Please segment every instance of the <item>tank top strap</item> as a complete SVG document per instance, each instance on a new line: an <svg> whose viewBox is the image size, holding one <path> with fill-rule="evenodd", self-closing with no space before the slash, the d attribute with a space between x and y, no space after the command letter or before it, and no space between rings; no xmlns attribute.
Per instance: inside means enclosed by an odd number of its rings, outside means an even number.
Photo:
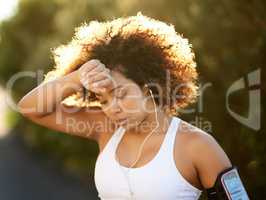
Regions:
<svg viewBox="0 0 266 200"><path fill-rule="evenodd" d="M162 144L161 148L160 153L164 154L168 154L169 156L173 156L174 146L176 133L178 132L179 122L180 124L181 119L175 116L173 116L168 129L166 133L166 135ZM162 156L165 158L166 158L166 156Z"/></svg>
<svg viewBox="0 0 266 200"><path fill-rule="evenodd" d="M159 154L172 153L174 149L175 136L179 125L180 119L180 118L173 116L169 126L167 130L166 134L160 149L159 152ZM105 148L107 152L112 153L110 154L115 154L116 149L125 132L125 128L123 128L122 126L116 129L116 130L108 142Z"/></svg>
<svg viewBox="0 0 266 200"><path fill-rule="evenodd" d="M121 126L117 128L109 140L106 146L106 151L112 154L114 153L119 143L122 138L123 135L125 131L125 129Z"/></svg>

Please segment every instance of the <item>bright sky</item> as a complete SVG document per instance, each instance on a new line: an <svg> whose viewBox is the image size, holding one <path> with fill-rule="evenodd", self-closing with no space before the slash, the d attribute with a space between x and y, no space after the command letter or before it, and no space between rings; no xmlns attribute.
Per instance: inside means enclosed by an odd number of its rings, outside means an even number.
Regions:
<svg viewBox="0 0 266 200"><path fill-rule="evenodd" d="M14 14L15 14L18 2L18 0L0 0L0 21L1 21L10 17Z"/></svg>

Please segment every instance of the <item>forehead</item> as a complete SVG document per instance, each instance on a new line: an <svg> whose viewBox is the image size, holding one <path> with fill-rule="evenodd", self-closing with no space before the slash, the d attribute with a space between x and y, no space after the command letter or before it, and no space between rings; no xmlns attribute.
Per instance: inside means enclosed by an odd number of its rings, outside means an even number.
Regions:
<svg viewBox="0 0 266 200"><path fill-rule="evenodd" d="M120 82L124 83L129 82L129 79L126 78L125 75L124 75L120 72L112 70L110 73L115 82L118 82L116 83Z"/></svg>
<svg viewBox="0 0 266 200"><path fill-rule="evenodd" d="M116 85L121 85L125 88L140 89L140 86L132 80L128 78L124 75L121 73L116 71L112 71L111 74L113 78Z"/></svg>
<svg viewBox="0 0 266 200"><path fill-rule="evenodd" d="M115 85L113 89L112 89L108 92L110 96L111 95L112 95L121 88L128 88L126 89L131 88L139 88L139 87L136 83L129 79L125 77L122 73L116 71L112 71L110 72L113 79ZM97 94L96 95L97 97L101 98L104 96Z"/></svg>

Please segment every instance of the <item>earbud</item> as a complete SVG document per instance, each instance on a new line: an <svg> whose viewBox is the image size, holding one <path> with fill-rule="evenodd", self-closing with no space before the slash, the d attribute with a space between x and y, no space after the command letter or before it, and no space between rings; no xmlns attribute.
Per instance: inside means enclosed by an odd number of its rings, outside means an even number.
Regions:
<svg viewBox="0 0 266 200"><path fill-rule="evenodd" d="M152 98L154 98L153 95L152 91L153 90L149 89L150 95L151 93Z"/></svg>
<svg viewBox="0 0 266 200"><path fill-rule="evenodd" d="M156 114L157 116L156 107L156 106L153 94L152 90L149 88L147 84L145 84L144 87L147 88L148 88L150 94L151 94L153 102L155 109Z"/></svg>
<svg viewBox="0 0 266 200"><path fill-rule="evenodd" d="M144 86L146 88L148 88L149 92L151 95L154 100L154 97L152 91L148 86L146 83Z"/></svg>
<svg viewBox="0 0 266 200"><path fill-rule="evenodd" d="M152 90L149 88L147 84L145 84L144 87L147 88L148 88L150 94L151 94L154 106L155 115L156 119L156 124L157 122L156 128L152 129L154 130L159 126L158 117L157 109L153 94Z"/></svg>

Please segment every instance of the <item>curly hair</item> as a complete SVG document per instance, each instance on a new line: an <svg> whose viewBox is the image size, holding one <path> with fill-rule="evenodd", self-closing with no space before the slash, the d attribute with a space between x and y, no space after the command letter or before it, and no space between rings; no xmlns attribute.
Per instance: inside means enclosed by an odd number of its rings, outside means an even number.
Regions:
<svg viewBox="0 0 266 200"><path fill-rule="evenodd" d="M62 45L52 50L55 64L54 69L46 74L44 82L67 74L77 69L83 64L89 60L94 59L98 59L110 69L119 69L119 66L123 66L121 72L128 78L132 80L140 86L142 86L148 82L157 82L163 89L163 94L159 94L157 90L151 88L154 95L163 98L163 104L165 111L169 114L177 115L177 108L183 108L196 101L198 94L198 87L197 83L198 75L194 58L195 57L188 40L176 32L173 25L145 16L139 12L136 16L123 17L104 22L92 21L89 24L85 23L75 29L75 33L71 41L66 45ZM81 91L63 100L64 103L81 107L95 105L100 105L94 93L87 91L85 99ZM171 100L166 107L167 92L169 95L169 90L174 91L177 97ZM166 81L167 71L170 78L170 85L167 86ZM156 97L156 104L159 101Z"/></svg>

